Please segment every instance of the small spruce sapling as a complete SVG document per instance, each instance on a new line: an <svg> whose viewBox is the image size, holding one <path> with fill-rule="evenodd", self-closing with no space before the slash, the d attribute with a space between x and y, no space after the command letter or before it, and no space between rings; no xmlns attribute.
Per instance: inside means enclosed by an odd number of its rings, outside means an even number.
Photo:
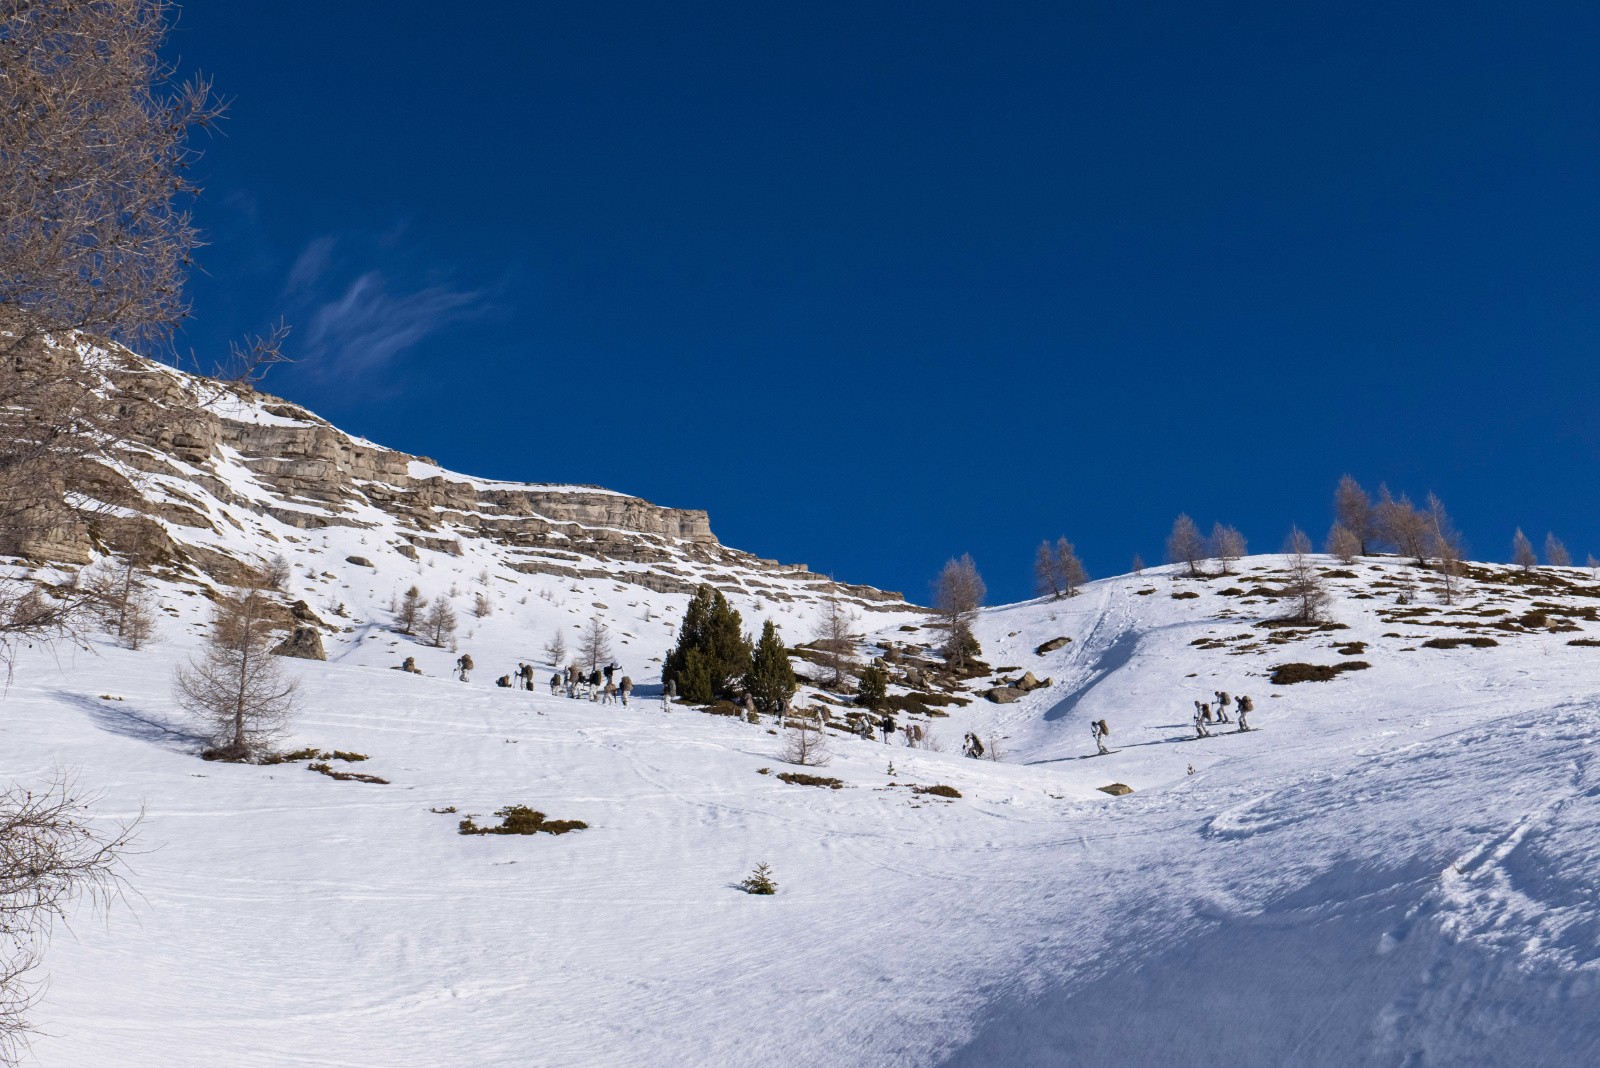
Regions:
<svg viewBox="0 0 1600 1068"><path fill-rule="evenodd" d="M749 894L756 895L775 895L778 885L774 879L769 865L763 862L757 865L754 871L739 884L742 889Z"/></svg>

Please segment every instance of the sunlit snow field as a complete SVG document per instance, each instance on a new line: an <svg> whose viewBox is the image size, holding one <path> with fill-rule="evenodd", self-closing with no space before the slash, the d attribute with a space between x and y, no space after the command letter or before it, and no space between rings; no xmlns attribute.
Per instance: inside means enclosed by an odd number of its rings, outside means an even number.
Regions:
<svg viewBox="0 0 1600 1068"><path fill-rule="evenodd" d="M1386 559L1334 583L1339 630L1249 655L1190 643L1245 633L1276 609L1216 592L1251 579L1176 580L1160 571L1092 583L1079 597L987 610L978 629L988 664L1031 670L1055 683L1010 706L977 701L934 725L943 753L837 736L827 773L849 784L839 791L786 784L774 729L662 705L650 696L685 597L607 585L505 580L498 614L462 624L478 668L468 684L449 677L453 655L389 633L378 607L398 579L341 564L333 569L362 622L331 643L329 663L286 661L305 689L291 743L360 751L388 785L333 781L298 764L260 767L205 764L170 698L170 673L198 641L199 600L174 593L161 642L137 653L106 646L25 657L0 709L7 777L31 782L70 768L106 820L143 814L127 899L102 918L84 914L52 945L34 1052L42 1065L506 1065L1589 1064L1600 1060L1596 887L1600 649L1567 645L1572 633L1514 633L1493 649L1418 649L1436 630L1377 618L1393 597L1352 597L1404 569ZM641 688L627 709L497 688L493 678L538 655L550 627L585 622L598 598L632 619L619 658ZM563 837L462 837L455 822L514 803L591 826ZM1255 696L1254 732L1192 740L1191 703L1219 688ZM1333 664L1352 640L1372 667L1323 682L1270 686L1265 669L1288 659ZM862 619L883 640L929 640L908 612ZM962 759L958 743L967 729L999 740L1002 762ZM750 897L735 886L759 861L771 863L780 893ZM1113 754L1091 757L1090 719L1109 720ZM791 642L811 637L803 610L777 616ZM911 783L955 786L957 801L911 794ZM480 562L448 560L466 590ZM1032 649L1057 635L1075 640L1041 658ZM426 678L391 669L414 654ZM1096 789L1115 781L1136 792L1113 798Z"/></svg>

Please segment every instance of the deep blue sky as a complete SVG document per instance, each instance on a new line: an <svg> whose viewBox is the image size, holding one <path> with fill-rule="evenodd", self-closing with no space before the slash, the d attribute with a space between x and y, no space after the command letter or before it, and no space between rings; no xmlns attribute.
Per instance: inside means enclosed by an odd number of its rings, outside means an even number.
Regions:
<svg viewBox="0 0 1600 1068"><path fill-rule="evenodd" d="M1461 4L681 3L229 2L190 0L172 43L186 65L210 72L234 103L224 136L208 142L199 219L212 235L185 343L204 361L230 338L287 314L302 363L266 383L356 433L488 477L600 483L666 504L705 508L725 543L920 597L947 556L972 551L997 601L1030 595L1030 554L1041 537L1072 536L1094 574L1122 572L1135 551L1154 563L1176 512L1237 523L1258 550L1276 549L1292 521L1322 536L1339 474L1446 499L1478 557L1504 559L1513 527L1561 533L1577 556L1597 551L1595 354L1600 351L1600 8L1592 3Z"/></svg>

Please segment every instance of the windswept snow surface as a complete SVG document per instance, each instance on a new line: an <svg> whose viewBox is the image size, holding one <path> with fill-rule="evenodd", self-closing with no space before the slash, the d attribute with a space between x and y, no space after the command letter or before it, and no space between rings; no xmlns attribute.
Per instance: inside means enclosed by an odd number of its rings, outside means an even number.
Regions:
<svg viewBox="0 0 1600 1068"><path fill-rule="evenodd" d="M42 1065L982 1065L1591 1064L1600 1062L1599 768L1600 648L1567 645L1573 633L1503 633L1497 648L1425 649L1422 639L1462 632L1379 618L1393 591L1368 589L1407 570L1385 560L1336 585L1333 617L1349 626L1242 653L1279 604L1219 592L1256 577L1190 581L1155 572L1092 583L1079 597L988 610L978 626L987 662L1052 677L1053 685L1009 706L978 701L934 722L944 753L837 737L829 768L844 790L787 785L772 724L753 725L639 699L624 709L494 687L494 677L537 655L551 622L581 623L601 597L634 636L619 658L646 685L684 598L494 576L500 611L462 624L479 669L465 685L447 676L452 656L389 633L379 607L393 582L357 589L363 569L339 569L355 621L324 663L287 662L306 692L293 743L362 751L389 786L335 781L298 765L207 765L170 701L170 671L195 645L200 598L181 596L159 644L136 653L109 647L25 659L1 707L7 777L39 782L60 766L103 794L95 810L105 820L143 815L128 901L54 941L34 1052ZM562 837L460 837L456 820L518 802L591 827ZM1192 740L1191 703L1220 688L1255 697L1254 732ZM1351 660L1332 647L1360 641L1370 667L1323 682L1270 686L1269 664ZM910 613L866 618L878 641L928 640ZM956 753L967 729L999 741L1002 762L965 760ZM776 897L747 896L734 885L764 860L781 884ZM1515 599L1515 591L1484 585L1440 617ZM1114 753L1093 757L1088 722L1109 720ZM956 786L953 802L911 794L908 783ZM811 636L799 615L779 617L791 642ZM1058 635L1075 640L1041 658L1032 649ZM414 654L428 677L390 670ZM1264 574L1282 563L1270 556L1244 562ZM1135 787L1120 798L1096 790L1114 781ZM459 560L464 590L478 561Z"/></svg>

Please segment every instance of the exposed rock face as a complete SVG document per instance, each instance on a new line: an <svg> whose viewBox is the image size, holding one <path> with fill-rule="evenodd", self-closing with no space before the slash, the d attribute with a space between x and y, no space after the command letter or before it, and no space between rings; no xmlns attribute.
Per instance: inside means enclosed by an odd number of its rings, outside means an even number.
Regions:
<svg viewBox="0 0 1600 1068"><path fill-rule="evenodd" d="M274 655L321 661L326 661L326 656L320 632L312 627L295 627L287 638L271 650Z"/></svg>
<svg viewBox="0 0 1600 1068"><path fill-rule="evenodd" d="M398 540L384 534L385 547L415 560L420 549L460 555L467 539L492 541L505 564L523 573L624 580L661 592L690 592L701 581L775 601L793 600L797 584L804 593L841 595L864 607L905 607L899 594L834 582L799 565L784 565L725 547L714 537L705 511L665 507L597 487L508 483L455 475L426 460L356 439L302 408L250 389L196 378L120 350L113 350L110 386L144 415L124 452L130 479L144 503L137 510L162 524L158 548L183 566L227 582L238 581L239 565L224 554L175 541L179 528L217 532L225 526L206 497L262 515L299 531L338 526L399 531ZM36 559L83 563L95 548L115 548L129 519L109 516L93 524L69 518L21 548ZM785 580L776 586L751 573L765 573Z"/></svg>

